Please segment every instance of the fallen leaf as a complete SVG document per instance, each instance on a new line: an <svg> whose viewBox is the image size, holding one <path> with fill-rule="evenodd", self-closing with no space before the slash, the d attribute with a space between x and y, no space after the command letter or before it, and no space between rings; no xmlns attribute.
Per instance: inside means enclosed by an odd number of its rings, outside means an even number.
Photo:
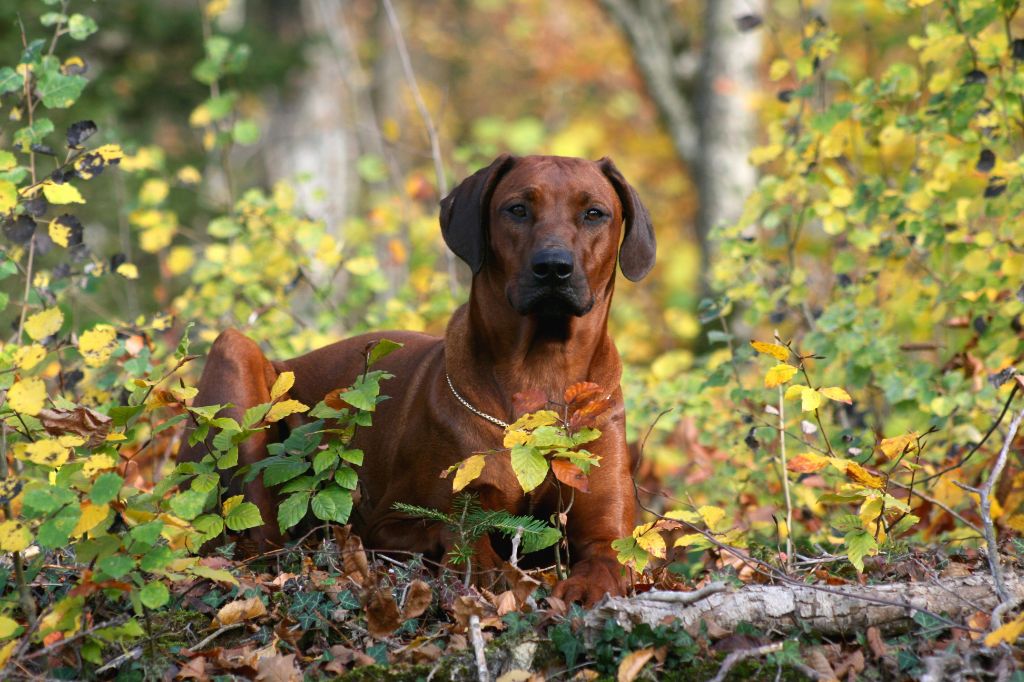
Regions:
<svg viewBox="0 0 1024 682"><path fill-rule="evenodd" d="M369 634L378 639L382 639L392 634L402 623L402 617L397 605L389 589L377 589L369 596L365 608Z"/></svg>
<svg viewBox="0 0 1024 682"><path fill-rule="evenodd" d="M429 607L432 601L432 591L429 585L425 582L421 580L415 580L409 586L406 597L402 615L404 619L416 618L423 614Z"/></svg>
<svg viewBox="0 0 1024 682"><path fill-rule="evenodd" d="M880 630L877 626L869 626L866 632L867 640L873 654L876 658L881 659L887 655L888 649L881 635Z"/></svg>
<svg viewBox="0 0 1024 682"><path fill-rule="evenodd" d="M214 620L215 625L223 626L232 624L266 615L267 611L262 601L257 597L253 597L248 599L231 602L222 607L218 612Z"/></svg>
<svg viewBox="0 0 1024 682"><path fill-rule="evenodd" d="M496 596L494 600L494 604L496 608L497 614L500 617L517 610L517 603L515 593L511 590L507 590Z"/></svg>
<svg viewBox="0 0 1024 682"><path fill-rule="evenodd" d="M651 647L647 647L627 654L622 660L618 668L617 678L617 682L632 682L639 674L643 668L653 655L655 650Z"/></svg>
<svg viewBox="0 0 1024 682"><path fill-rule="evenodd" d="M990 628L991 624L991 614L981 611L977 611L967 619L967 625L976 631L969 632L971 640L977 640L984 636L984 632Z"/></svg>
<svg viewBox="0 0 1024 682"><path fill-rule="evenodd" d="M255 679L259 682L301 682L302 675L295 662L295 654L260 657L258 664L258 673Z"/></svg>
<svg viewBox="0 0 1024 682"><path fill-rule="evenodd" d="M204 682L209 679L206 669L206 658L202 656L197 656L189 661L180 668L175 679L196 679Z"/></svg>

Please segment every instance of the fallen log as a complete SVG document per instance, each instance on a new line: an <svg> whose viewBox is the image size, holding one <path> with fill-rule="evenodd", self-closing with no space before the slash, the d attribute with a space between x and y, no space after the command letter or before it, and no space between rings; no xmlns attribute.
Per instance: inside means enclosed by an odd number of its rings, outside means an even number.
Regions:
<svg viewBox="0 0 1024 682"><path fill-rule="evenodd" d="M875 625L886 635L910 630L915 613L926 612L943 616L950 626L963 624L968 616L978 611L989 613L999 602L991 574L977 574L958 578L937 578L933 581L868 585L821 586L800 584L746 585L736 590L721 583L710 585L701 593L654 591L631 597L607 598L583 617L588 638L594 637L610 618L627 630L641 623L650 625L677 624L695 636L705 623L712 636L732 633L739 624L749 624L759 629L779 631L802 630L828 636L848 637ZM1024 599L1024 576L1009 572L1004 578L1012 599Z"/></svg>

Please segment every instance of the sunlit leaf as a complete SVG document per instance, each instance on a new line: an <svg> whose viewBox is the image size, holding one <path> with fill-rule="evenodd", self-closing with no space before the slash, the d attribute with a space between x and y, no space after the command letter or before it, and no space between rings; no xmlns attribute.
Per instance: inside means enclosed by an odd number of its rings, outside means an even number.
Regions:
<svg viewBox="0 0 1024 682"><path fill-rule="evenodd" d="M464 489L467 485L476 479L481 474L486 463L486 456L481 454L475 454L464 460L458 465L453 482L453 492L459 492Z"/></svg>
<svg viewBox="0 0 1024 682"><path fill-rule="evenodd" d="M774 388L782 384L787 382L797 373L798 369L792 365L786 364L780 364L771 368L765 376L764 383L766 388Z"/></svg>
<svg viewBox="0 0 1024 682"><path fill-rule="evenodd" d="M782 345L757 341L749 342L755 351L772 356L781 362L788 360L790 355L789 349Z"/></svg>

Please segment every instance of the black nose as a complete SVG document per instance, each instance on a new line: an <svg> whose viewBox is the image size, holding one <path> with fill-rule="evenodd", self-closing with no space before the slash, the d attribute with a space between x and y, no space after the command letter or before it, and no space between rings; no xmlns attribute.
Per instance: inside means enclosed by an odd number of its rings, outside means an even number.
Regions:
<svg viewBox="0 0 1024 682"><path fill-rule="evenodd" d="M574 261L572 252L566 249L558 248L547 248L536 252L531 259L531 268L537 280L551 284L566 280L572 275L574 268Z"/></svg>

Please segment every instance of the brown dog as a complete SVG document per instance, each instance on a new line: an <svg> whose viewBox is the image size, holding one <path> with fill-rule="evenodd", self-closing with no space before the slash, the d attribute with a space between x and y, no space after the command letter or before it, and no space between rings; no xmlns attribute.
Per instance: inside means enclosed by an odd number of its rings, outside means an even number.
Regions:
<svg viewBox="0 0 1024 682"><path fill-rule="evenodd" d="M446 510L451 502L451 481L438 478L441 471L474 453L502 448L502 428L470 411L454 393L480 412L513 422L513 394L536 389L556 400L570 384L588 380L612 391L614 403L598 440L586 446L602 460L590 473L590 493L577 493L566 525L572 563L570 577L556 586L556 597L593 602L607 593L622 594L625 581L610 542L631 533L635 511L620 385L621 363L606 329L618 262L626 278L639 281L654 266L655 238L648 212L611 161L538 156L521 158L504 155L462 182L441 204L441 229L447 244L474 272L469 301L455 312L443 338L408 332L377 332L342 341L291 360L270 362L251 339L228 329L214 343L201 378L196 404L234 404L227 413L237 418L246 407L270 401L269 389L280 371L296 373L290 396L312 406L332 390L350 385L363 368L366 343L385 337L405 345L374 366L396 375L382 389L391 399L378 405L373 428L360 430L354 444L367 453L359 474L362 496L352 515L353 527L368 547L419 552L439 559L449 547L441 524L425 525L391 509L395 501ZM491 457L481 476L472 485L484 506L547 519L557 508L557 487L550 479L530 494L523 494L507 458ZM266 523L255 535L264 542L280 543L274 494L257 479L245 486L246 497L260 508ZM280 435L271 429L247 441L239 452L239 464L250 464L266 457L266 444ZM477 545L476 565L485 569L500 565L499 558L486 539ZM186 449L179 460L198 461L204 451L197 447Z"/></svg>

